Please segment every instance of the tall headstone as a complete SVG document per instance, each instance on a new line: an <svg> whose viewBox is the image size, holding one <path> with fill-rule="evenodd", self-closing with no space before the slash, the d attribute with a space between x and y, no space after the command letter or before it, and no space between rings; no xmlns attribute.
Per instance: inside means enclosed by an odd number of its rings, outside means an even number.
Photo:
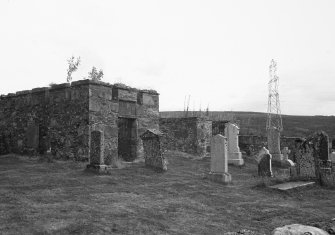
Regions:
<svg viewBox="0 0 335 235"><path fill-rule="evenodd" d="M155 129L149 129L140 136L142 140L143 144L145 161L145 165L150 167L164 171L168 170L167 169L167 162L164 156L163 155L161 146L161 142L160 138L162 138L163 134L159 131Z"/></svg>
<svg viewBox="0 0 335 235"><path fill-rule="evenodd" d="M327 134L323 131L322 131L315 133L316 145L317 154L318 154L320 160L324 160L325 161L329 160L329 138Z"/></svg>
<svg viewBox="0 0 335 235"><path fill-rule="evenodd" d="M231 176L228 172L228 161L227 142L226 137L223 136L219 134L214 136L213 136L211 140L211 157L210 172L208 175L211 180L224 183L228 183L231 182Z"/></svg>
<svg viewBox="0 0 335 235"><path fill-rule="evenodd" d="M274 128L270 128L269 130L268 128L268 134L267 138L268 142L268 148L273 160L276 161L280 162L284 160L284 157L280 150L280 132L278 129Z"/></svg>
<svg viewBox="0 0 335 235"><path fill-rule="evenodd" d="M272 157L268 150L264 147L260 150L260 151L257 157L258 165L258 175L264 177L271 177L273 176L272 169Z"/></svg>
<svg viewBox="0 0 335 235"><path fill-rule="evenodd" d="M235 124L231 123L227 123L226 125L225 132L225 136L227 137L228 141L228 163L240 166L244 164L244 161L242 157L242 152L241 154L238 141L239 127Z"/></svg>
<svg viewBox="0 0 335 235"><path fill-rule="evenodd" d="M104 164L104 135L103 131L92 131L91 133L90 152L90 163L87 165L87 169L92 169L97 171L100 172L106 171L108 168L108 166Z"/></svg>

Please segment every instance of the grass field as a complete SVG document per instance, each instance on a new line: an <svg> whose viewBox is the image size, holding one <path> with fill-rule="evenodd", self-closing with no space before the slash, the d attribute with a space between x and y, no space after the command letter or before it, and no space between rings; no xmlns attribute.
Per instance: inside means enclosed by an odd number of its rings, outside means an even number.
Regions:
<svg viewBox="0 0 335 235"><path fill-rule="evenodd" d="M317 186L286 192L281 192L264 187L261 180L256 177L257 171L256 165L248 161L245 167L241 168L230 166L229 170L234 182L230 185L224 185L209 181L204 176L209 170L209 159L190 159L179 153L171 152L167 154L169 163L167 172L160 173L144 167L144 162L129 164L122 169L114 170L108 175L98 175L85 171L85 163L58 161L50 163L41 161L37 158L14 155L0 156L0 234L189 234L222 234L226 232L246 229L259 232L255 234L268 234L276 227L292 223L313 224L328 223L335 215L335 191Z"/></svg>

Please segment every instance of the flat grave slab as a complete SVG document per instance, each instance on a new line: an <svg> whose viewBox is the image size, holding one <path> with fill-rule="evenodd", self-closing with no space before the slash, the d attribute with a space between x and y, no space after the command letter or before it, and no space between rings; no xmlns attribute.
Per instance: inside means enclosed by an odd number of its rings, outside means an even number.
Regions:
<svg viewBox="0 0 335 235"><path fill-rule="evenodd" d="M299 181L295 182L289 182L276 185L271 186L268 188L272 188L280 190L285 190L283 191L295 188L309 186L315 184L315 182L308 181L310 182L304 181Z"/></svg>

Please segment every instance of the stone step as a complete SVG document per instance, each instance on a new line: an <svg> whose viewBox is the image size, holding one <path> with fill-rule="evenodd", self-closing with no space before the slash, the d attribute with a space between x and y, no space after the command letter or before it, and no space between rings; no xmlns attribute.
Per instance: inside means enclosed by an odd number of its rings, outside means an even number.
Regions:
<svg viewBox="0 0 335 235"><path fill-rule="evenodd" d="M287 190L295 188L303 187L308 186L315 184L315 182L309 181L310 182L304 181L298 181L296 182L288 182L276 185L270 186L270 188L281 190Z"/></svg>

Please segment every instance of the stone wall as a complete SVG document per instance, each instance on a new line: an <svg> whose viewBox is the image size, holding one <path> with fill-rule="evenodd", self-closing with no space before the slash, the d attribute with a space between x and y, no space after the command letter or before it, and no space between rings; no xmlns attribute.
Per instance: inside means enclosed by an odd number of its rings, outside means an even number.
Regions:
<svg viewBox="0 0 335 235"><path fill-rule="evenodd" d="M143 149L139 136L148 128L158 129L159 121L159 94L155 91L139 90L122 85L113 85L106 83L89 80L80 80L71 84L66 83L43 88L38 88L27 91L22 91L0 97L0 155L11 152L18 153L44 153L51 148L51 152L58 158L66 159L71 158L78 160L89 160L90 131L103 131L104 137L104 156L105 164L109 164L118 158L118 117L134 119L136 124L136 143L139 150Z"/></svg>
<svg viewBox="0 0 335 235"><path fill-rule="evenodd" d="M74 83L71 87L68 83L56 85L50 88L36 88L30 91L22 91L0 97L0 137L1 143L0 154L11 152L18 153L28 153L33 154L46 152L50 147L53 154L60 158L88 158L88 114L88 86L84 87L79 84Z"/></svg>
<svg viewBox="0 0 335 235"><path fill-rule="evenodd" d="M79 82L73 82L71 86L66 83L57 87L50 89L50 103L45 112L45 116L49 116L50 118L45 119L45 126L49 133L47 131L43 134L49 139L52 153L58 158L66 159L69 158L73 158L77 160L87 160L89 156L89 141L90 137L88 113L89 107L89 101L88 84L83 84Z"/></svg>
<svg viewBox="0 0 335 235"><path fill-rule="evenodd" d="M160 129L165 136L164 140L162 144L165 149L182 151L187 153L194 154L200 156L205 156L210 150L210 141L212 134L212 122L206 119L195 117L191 117L187 118L159 118L159 125Z"/></svg>

